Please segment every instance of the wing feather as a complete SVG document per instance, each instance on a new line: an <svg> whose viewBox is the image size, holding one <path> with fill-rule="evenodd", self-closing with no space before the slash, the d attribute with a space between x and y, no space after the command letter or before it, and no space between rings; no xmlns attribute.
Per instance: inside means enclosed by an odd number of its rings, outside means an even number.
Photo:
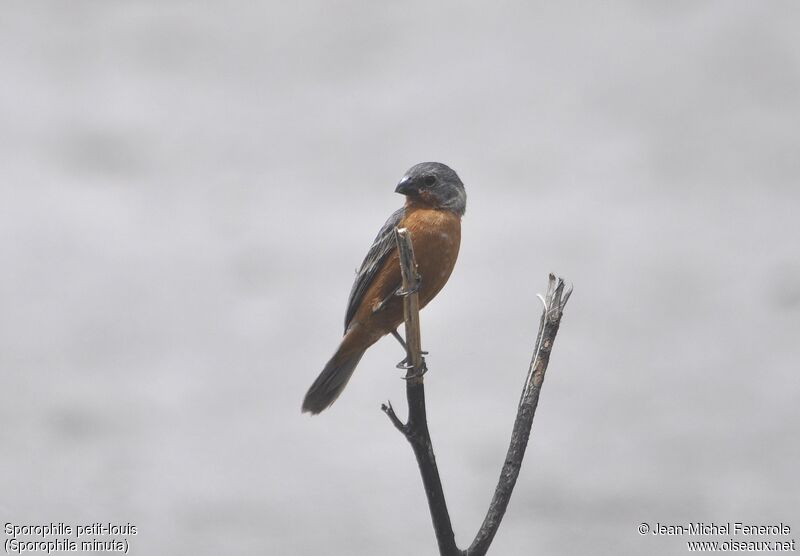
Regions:
<svg viewBox="0 0 800 556"><path fill-rule="evenodd" d="M361 303L366 292L369 288L387 256L397 247L393 231L401 222L405 214L405 209L401 208L393 213L380 230L368 252L358 271L349 296L345 320L345 331L346 331Z"/></svg>

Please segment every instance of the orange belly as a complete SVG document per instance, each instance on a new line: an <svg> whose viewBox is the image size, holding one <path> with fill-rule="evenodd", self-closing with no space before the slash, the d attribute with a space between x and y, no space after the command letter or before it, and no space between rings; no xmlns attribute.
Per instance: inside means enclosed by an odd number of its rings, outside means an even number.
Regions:
<svg viewBox="0 0 800 556"><path fill-rule="evenodd" d="M460 217L450 211L411 205L406 205L406 214L400 224L410 232L421 281L419 292L420 307L424 307L445 285L455 265L460 245ZM401 297L390 295L402 285L398 254L395 248L386 258L374 280L365 293L362 303L356 312L346 335L345 342L370 345L397 327L403 320L403 302ZM377 311L373 310L387 298L387 302Z"/></svg>

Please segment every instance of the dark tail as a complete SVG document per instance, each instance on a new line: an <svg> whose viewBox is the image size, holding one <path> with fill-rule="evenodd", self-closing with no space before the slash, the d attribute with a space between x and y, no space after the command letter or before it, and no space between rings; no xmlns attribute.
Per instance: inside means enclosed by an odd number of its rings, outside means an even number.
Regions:
<svg viewBox="0 0 800 556"><path fill-rule="evenodd" d="M302 404L302 411L317 414L331 405L338 397L346 386L356 367L366 350L341 355L341 347L328 363L309 389Z"/></svg>

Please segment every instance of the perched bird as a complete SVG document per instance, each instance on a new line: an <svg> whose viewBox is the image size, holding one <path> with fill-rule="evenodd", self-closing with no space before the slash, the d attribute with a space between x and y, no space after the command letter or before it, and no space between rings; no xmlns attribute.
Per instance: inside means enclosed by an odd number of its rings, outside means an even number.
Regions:
<svg viewBox="0 0 800 556"><path fill-rule="evenodd" d="M395 191L406 196L405 205L391 215L379 232L358 271L350 293L346 311L344 336L337 350L309 389L302 404L302 411L318 414L332 404L341 393L366 350L386 334L391 333L403 344L396 330L404 318L401 291L401 275L394 231L396 227L407 228L410 232L421 281L418 290L420 307L424 307L445 285L455 265L460 245L460 222L466 208L466 195L463 183L452 169L438 162L424 162L411 167L397 185Z"/></svg>

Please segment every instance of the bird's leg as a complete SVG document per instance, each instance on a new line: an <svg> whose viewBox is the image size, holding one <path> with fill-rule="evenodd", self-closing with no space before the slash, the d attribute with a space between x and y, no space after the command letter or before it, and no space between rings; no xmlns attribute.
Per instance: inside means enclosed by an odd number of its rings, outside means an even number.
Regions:
<svg viewBox="0 0 800 556"><path fill-rule="evenodd" d="M391 293L379 302L374 304L372 308L372 313L375 313L385 308L385 307L395 296L400 297L405 297L417 292L419 290L421 283L421 276L414 286L407 291L402 289L402 287L398 287ZM405 344L400 340L403 345Z"/></svg>
<svg viewBox="0 0 800 556"><path fill-rule="evenodd" d="M407 344L399 333L396 328L391 331L391 333L394 337L400 344L404 350L407 350ZM422 356L423 355L427 355L430 353L427 351L421 351Z"/></svg>
<svg viewBox="0 0 800 556"><path fill-rule="evenodd" d="M391 333L393 336L400 344L404 350L407 350L407 346L404 340L400 335L396 328L391 331Z"/></svg>
<svg viewBox="0 0 800 556"><path fill-rule="evenodd" d="M401 288L396 288L398 289L391 293L379 302L374 304L372 308L372 312L373 314L384 309L387 304L391 300L397 295Z"/></svg>
<svg viewBox="0 0 800 556"><path fill-rule="evenodd" d="M396 328L391 331L391 333L394 337L400 344L407 353L407 344L400 335ZM396 365L397 368L402 369L406 369L411 368L408 362L408 356ZM421 351L421 355L426 355L429 353L426 351ZM423 359L423 368L424 366L424 357Z"/></svg>

